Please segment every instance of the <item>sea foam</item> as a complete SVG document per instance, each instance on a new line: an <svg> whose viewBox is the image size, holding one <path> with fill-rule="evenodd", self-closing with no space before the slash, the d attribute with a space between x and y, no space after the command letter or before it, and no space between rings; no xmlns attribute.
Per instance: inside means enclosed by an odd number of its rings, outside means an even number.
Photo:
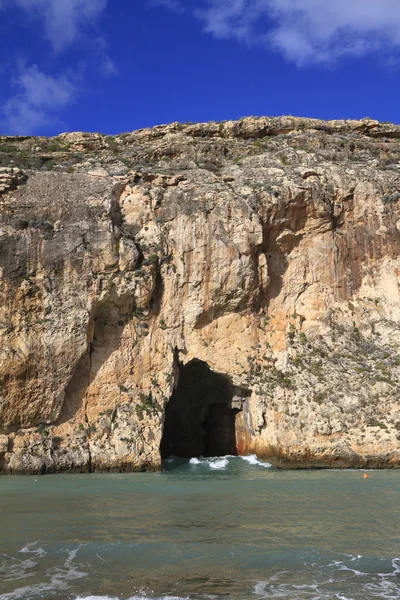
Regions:
<svg viewBox="0 0 400 600"><path fill-rule="evenodd" d="M164 596L156 597L152 597L144 595L134 595L126 600L189 600L188 597ZM91 595L89 596L79 596L74 600L119 600L119 597L107 596L101 596Z"/></svg>
<svg viewBox="0 0 400 600"><path fill-rule="evenodd" d="M229 460L227 457L223 457L217 460L212 460L209 465L211 469L225 469L228 464Z"/></svg>
<svg viewBox="0 0 400 600"><path fill-rule="evenodd" d="M241 456L240 458L252 465L263 466L261 467L270 468L272 465L270 463L259 460L256 455L249 455L247 456Z"/></svg>
<svg viewBox="0 0 400 600"><path fill-rule="evenodd" d="M265 468L269 468L272 466L270 463L259 460L256 455L240 456L226 455L228 456L214 457L194 457L189 460L189 465L199 465L208 466L209 468L217 470L226 468L231 460L233 461L238 460L243 460L249 464L253 466L260 466Z"/></svg>

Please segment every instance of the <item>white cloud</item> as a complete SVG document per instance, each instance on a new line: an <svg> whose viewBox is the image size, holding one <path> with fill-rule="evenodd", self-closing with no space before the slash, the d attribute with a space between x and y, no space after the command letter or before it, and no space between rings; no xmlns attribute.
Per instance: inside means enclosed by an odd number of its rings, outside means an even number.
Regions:
<svg viewBox="0 0 400 600"><path fill-rule="evenodd" d="M118 71L113 60L112 60L108 54L104 53L102 56L100 64L100 72L101 72L103 76L107 77L114 76L118 74Z"/></svg>
<svg viewBox="0 0 400 600"><path fill-rule="evenodd" d="M336 0L332 3L318 0L284 0L271 0L271 7L279 25L271 32L271 41L288 59L298 63L307 62L325 62L345 56L362 56L379 51L390 51L400 46L400 3L396 0Z"/></svg>
<svg viewBox="0 0 400 600"><path fill-rule="evenodd" d="M79 63L80 69L88 70L87 58L89 58L95 63L97 72L107 77L117 74L117 68L107 52L107 43L99 33L98 20L106 8L108 0L0 0L0 10L13 6L19 8L22 14L39 38L47 39L57 56L59 52L78 48L85 51L84 60ZM11 134L30 134L39 132L50 125L60 124L57 114L74 101L82 90L78 90L76 78L67 71L56 76L43 72L37 58L32 58L37 63L27 68L18 69L18 75L10 84L17 90L0 108L0 122L2 129Z"/></svg>
<svg viewBox="0 0 400 600"><path fill-rule="evenodd" d="M56 122L55 112L67 106L75 100L77 93L77 88L71 77L65 75L58 77L53 77L42 72L35 64L22 70L14 82L17 91L15 95L8 99L1 109L1 120L2 128L7 133L15 135L30 135L43 128Z"/></svg>
<svg viewBox="0 0 400 600"><path fill-rule="evenodd" d="M400 50L400 0L203 0L203 7L196 11L195 15L203 22L205 31L220 39L232 38L250 45L257 44L280 51L289 60L299 65L310 63L325 63L334 61L342 57L363 56L376 52L392 53Z"/></svg>
<svg viewBox="0 0 400 600"><path fill-rule="evenodd" d="M92 45L93 52L97 55L97 59L99 63L99 69L101 74L106 77L117 75L118 71L113 60L110 57L107 52L107 45L104 39L100 37L95 40L93 40Z"/></svg>
<svg viewBox="0 0 400 600"><path fill-rule="evenodd" d="M94 20L97 19L106 8L107 0L13 0L17 6L23 9L31 16L39 19L43 22L45 34L55 50L60 51L71 45L82 32L88 27L92 26Z"/></svg>

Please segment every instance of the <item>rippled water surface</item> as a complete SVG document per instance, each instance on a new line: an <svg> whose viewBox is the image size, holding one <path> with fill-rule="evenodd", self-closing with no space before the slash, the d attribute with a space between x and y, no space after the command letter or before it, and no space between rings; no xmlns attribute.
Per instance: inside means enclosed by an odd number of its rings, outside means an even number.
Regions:
<svg viewBox="0 0 400 600"><path fill-rule="evenodd" d="M252 457L221 457L214 459L168 459L161 474L66 475L39 477L0 477L1 510L0 517L0 600L119 598L237 599L340 600L400 599L400 471L370 471L366 480L361 471L278 471Z"/></svg>

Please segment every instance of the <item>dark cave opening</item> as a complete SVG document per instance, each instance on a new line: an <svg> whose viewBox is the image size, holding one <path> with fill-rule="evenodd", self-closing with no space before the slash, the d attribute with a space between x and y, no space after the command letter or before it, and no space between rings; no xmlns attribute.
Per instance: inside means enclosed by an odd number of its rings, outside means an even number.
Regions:
<svg viewBox="0 0 400 600"><path fill-rule="evenodd" d="M212 371L205 362L195 359L180 367L178 386L174 391L167 405L160 451L162 459L171 456L185 457L237 455L236 432L236 415L241 410L243 401L238 398L237 391L228 378Z"/></svg>

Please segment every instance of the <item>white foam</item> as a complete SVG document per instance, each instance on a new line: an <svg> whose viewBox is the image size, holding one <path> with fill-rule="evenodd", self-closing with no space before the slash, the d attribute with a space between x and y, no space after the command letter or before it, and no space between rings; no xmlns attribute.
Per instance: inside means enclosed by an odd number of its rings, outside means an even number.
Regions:
<svg viewBox="0 0 400 600"><path fill-rule="evenodd" d="M339 568L339 570L344 571L349 571L354 573L355 575L366 576L369 574L360 571L359 570L350 568L343 564L340 564L340 561L338 564Z"/></svg>
<svg viewBox="0 0 400 600"><path fill-rule="evenodd" d="M65 567L69 567L74 559L75 559L78 552L83 545L84 547L84 544L79 544L78 547L72 550L67 553L68 557L66 561L65 562Z"/></svg>
<svg viewBox="0 0 400 600"><path fill-rule="evenodd" d="M43 548L37 547L37 542L33 542L28 544L20 550L19 549L19 553L24 553L33 554L37 556L38 557L42 557L46 555L46 551Z"/></svg>
<svg viewBox="0 0 400 600"><path fill-rule="evenodd" d="M203 465L216 470L220 469L224 469L228 464L230 458L237 458L232 456L227 455L222 457L194 457L189 460L189 465Z"/></svg>
<svg viewBox="0 0 400 600"><path fill-rule="evenodd" d="M189 459L188 464L192 466L197 466L202 465L216 470L221 469L225 469L228 465L230 458L234 461L242 460L253 466L260 466L264 468L269 468L273 466L269 463L258 459L254 453L253 455L241 456L225 455L227 456L205 457L201 456L197 457L193 457ZM166 462L171 463L175 461L177 458L172 456L166 459Z"/></svg>
<svg viewBox="0 0 400 600"><path fill-rule="evenodd" d="M72 550L63 550L68 556L60 567L53 567L47 570L46 575L49 581L20 587L11 592L0 594L0 600L16 600L36 597L36 596L53 593L57 591L69 589L69 581L86 577L87 573L74 566L73 563L77 553L83 544ZM11 573L13 569L18 568L23 577L14 577L14 580L25 579L35 573L29 573L29 569L38 565L39 559L47 554L42 548L35 548L36 542L27 545L18 552L25 554L32 554L35 556L24 561L16 559L18 564L13 563L4 574Z"/></svg>
<svg viewBox="0 0 400 600"><path fill-rule="evenodd" d="M117 598L108 596L96 596L93 595L89 596L81 596L75 599L78 600L118 600Z"/></svg>
<svg viewBox="0 0 400 600"><path fill-rule="evenodd" d="M400 574L400 558L394 558L392 561L392 565L394 570L393 574L396 575Z"/></svg>
<svg viewBox="0 0 400 600"><path fill-rule="evenodd" d="M267 581L261 581L257 583L254 586L253 594L257 595L261 595L265 594L265 589L269 582Z"/></svg>
<svg viewBox="0 0 400 600"><path fill-rule="evenodd" d="M309 584L297 584L291 580L290 571L282 571L271 576L268 581L261 581L254 586L253 594L257 596L259 600L275 600L280 599L307 600L354 600L358 598L376 598L380 600L400 600L400 588L398 584L398 575L400 571L400 558L381 559L386 563L391 562L393 570L385 573L375 573L374 571L366 573L347 566L343 560L335 561L325 565L319 565L323 569L319 572L318 581L313 581ZM354 564L354 560L367 558L361 555L348 555L350 564ZM343 579L342 570L352 573L351 577ZM348 587L339 592L337 587L342 585L345 580ZM331 572L325 572L325 566L334 572L333 578ZM312 563L313 568L317 567L318 572L318 563Z"/></svg>
<svg viewBox="0 0 400 600"><path fill-rule="evenodd" d="M210 468L215 469L223 469L227 466L229 461L227 457L223 457L217 460L212 460L209 464Z"/></svg>
<svg viewBox="0 0 400 600"><path fill-rule="evenodd" d="M256 455L250 455L246 456L241 456L242 459L252 465L256 465L261 466L266 468L270 468L272 466L270 463L259 460Z"/></svg>
<svg viewBox="0 0 400 600"><path fill-rule="evenodd" d="M158 597L152 597L144 595L136 595L129 598L128 600L189 600L188 597L164 596ZM120 600L116 597L106 596L101 596L91 595L89 596L79 596L74 600Z"/></svg>
<svg viewBox="0 0 400 600"><path fill-rule="evenodd" d="M33 568L37 566L37 562L30 559L25 561L19 561L6 567L2 568L1 579L3 581L16 581L24 579L33 576L35 572L30 572Z"/></svg>

